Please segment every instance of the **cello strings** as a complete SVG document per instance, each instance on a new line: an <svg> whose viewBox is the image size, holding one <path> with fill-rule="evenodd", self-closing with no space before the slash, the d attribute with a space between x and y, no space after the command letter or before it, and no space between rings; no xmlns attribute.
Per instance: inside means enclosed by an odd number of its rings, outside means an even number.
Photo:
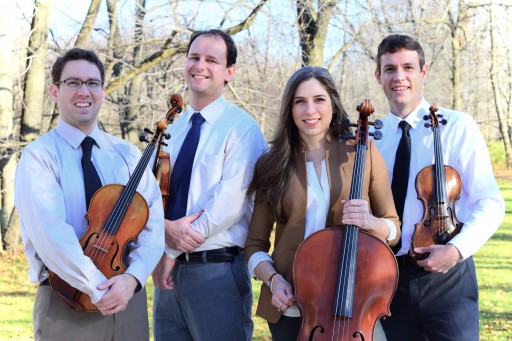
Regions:
<svg viewBox="0 0 512 341"><path fill-rule="evenodd" d="M357 256L357 247L358 227L354 225L347 225L345 228L344 241L343 246L347 246L342 249L341 266L338 281L337 293L341 293L341 297L350 297L344 301L344 309L348 308L347 305L350 301L350 310L353 309L353 299L354 294L352 285L350 284L355 282L355 276L356 272L355 265L355 260ZM360 199L362 196L362 188L363 184L366 149L366 145L357 144L356 149L356 155L350 192L350 199ZM348 317L344 316L336 317L342 313L337 309L342 309L339 304L339 294L336 298L334 323L331 335L331 340L339 340L340 328L342 333L342 339L348 338L349 328L349 322ZM344 284L341 279L343 276L348 277L348 287L340 287ZM343 322L340 321L342 318Z"/></svg>

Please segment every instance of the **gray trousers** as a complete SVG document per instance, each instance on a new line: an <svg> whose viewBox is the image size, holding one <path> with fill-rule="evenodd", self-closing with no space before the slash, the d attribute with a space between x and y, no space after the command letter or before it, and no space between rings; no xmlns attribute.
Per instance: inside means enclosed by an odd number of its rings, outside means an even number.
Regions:
<svg viewBox="0 0 512 341"><path fill-rule="evenodd" d="M69 307L54 294L50 286L38 286L33 309L33 317L34 339L38 341L48 340L55 341L67 340L82 341L108 341L126 340L140 341L149 340L149 328L147 310L147 299L145 287L141 292L134 295L130 301L125 311L112 315L104 316L100 313L94 313L77 311Z"/></svg>

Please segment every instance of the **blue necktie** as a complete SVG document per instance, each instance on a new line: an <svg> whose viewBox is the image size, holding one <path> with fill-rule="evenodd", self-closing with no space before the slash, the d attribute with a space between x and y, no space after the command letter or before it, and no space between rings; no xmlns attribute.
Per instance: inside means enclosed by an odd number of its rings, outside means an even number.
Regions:
<svg viewBox="0 0 512 341"><path fill-rule="evenodd" d="M200 136L201 124L205 121L201 114L197 112L191 117L192 125L185 138L182 146L175 163L171 178L170 192L166 210L166 219L172 220L176 220L185 216L187 207L188 195L190 185L191 173L194 159Z"/></svg>
<svg viewBox="0 0 512 341"><path fill-rule="evenodd" d="M397 148L395 161L393 170L392 189L393 196L396 208L400 220L403 224L403 214L408 185L411 153L411 141L409 131L411 126L403 119L399 124L399 126L402 130L402 135ZM401 239L392 249L396 253L401 249Z"/></svg>
<svg viewBox="0 0 512 341"><path fill-rule="evenodd" d="M84 184L86 199L86 207L88 210L90 201L95 192L102 186L102 184L97 172L91 159L92 148L95 142L96 141L92 138L88 136L81 143L83 153L81 162L83 170L84 178Z"/></svg>

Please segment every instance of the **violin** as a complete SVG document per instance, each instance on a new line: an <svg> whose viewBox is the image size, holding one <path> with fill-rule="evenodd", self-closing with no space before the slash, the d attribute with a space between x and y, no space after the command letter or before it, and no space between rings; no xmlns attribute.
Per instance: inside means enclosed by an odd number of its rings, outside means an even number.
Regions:
<svg viewBox="0 0 512 341"><path fill-rule="evenodd" d="M398 282L398 267L393 253L387 245L376 237L360 229L355 225L345 225L340 228L326 228L314 233L304 240L297 250L293 267L293 274L296 293L294 297L301 312L302 322L298 340L352 340L356 338L363 340L373 340L374 329L378 319L383 315L390 316L389 307ZM382 121L368 122L368 117L374 110L369 101L366 100L356 108L360 113L357 125L356 152L349 199L359 199L363 197L363 183L366 153L368 146L368 135L378 139L383 135L378 131L369 134L368 126L373 124L377 130L382 127ZM342 138L352 138L347 136Z"/></svg>
<svg viewBox="0 0 512 341"><path fill-rule="evenodd" d="M167 146L167 144L162 141L164 137L167 141L171 136L168 134L162 136L156 152L156 157L152 169L155 176L159 184L162 195L162 202L164 209L167 207L167 199L169 195L170 185L170 154L161 150L161 145ZM181 95L177 94L171 94L168 100L169 110L166 115L164 120L159 123L165 126L164 131L167 129L168 124L173 124L175 115L176 115L182 112L183 104L183 99Z"/></svg>
<svg viewBox="0 0 512 341"><path fill-rule="evenodd" d="M419 223L415 224L415 228L411 242L411 252L412 256L418 259L424 259L428 257L428 254L417 254L413 251L415 247L421 247L438 244L444 245L460 232L463 225L457 218L455 210L455 203L460 197L462 185L461 178L458 172L450 166L444 164L440 134L440 124L444 125L448 122L443 118L442 114L436 114L438 107L434 105L429 108L430 114L424 116L424 120L430 121L423 125L432 130L434 138L434 164L423 168L416 176L415 185L418 197L418 199L422 202L424 210L422 219Z"/></svg>
<svg viewBox="0 0 512 341"><path fill-rule="evenodd" d="M144 140L149 142L126 186L115 184L110 184L102 187L96 191L92 198L87 212L85 216L89 223L88 230L80 239L80 244L85 255L89 257L107 279L124 273L128 266L125 261L130 250L130 244L136 241L138 236L146 225L149 215L149 210L147 202L136 190L157 145L163 144L162 138L169 138L165 132L167 119L158 122L154 133L146 128L144 132L153 134L151 141ZM49 275L50 286L57 296L68 305L76 310L88 312L97 312L98 310L88 295L70 285L56 274L50 270Z"/></svg>

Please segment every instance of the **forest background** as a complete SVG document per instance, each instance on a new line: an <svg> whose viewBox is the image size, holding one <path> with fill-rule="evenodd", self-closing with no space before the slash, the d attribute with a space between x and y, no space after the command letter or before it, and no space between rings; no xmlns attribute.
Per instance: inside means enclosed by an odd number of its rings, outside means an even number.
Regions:
<svg viewBox="0 0 512 341"><path fill-rule="evenodd" d="M13 201L13 179L19 156L26 145L55 126L59 113L48 95L51 66L56 58L72 47L94 49L106 64L106 85L107 99L99 116L101 128L144 147L137 138L144 127L152 128L166 113L169 93L180 93L187 104L187 90L182 76L186 45L192 32L201 29L218 28L231 33L238 47L239 55L235 79L227 85L226 97L250 113L259 123L268 140L272 137L283 88L290 75L302 65L318 65L326 67L333 75L350 118L356 119L355 106L368 97L376 109L374 118L382 118L387 112L386 101L374 77L376 48L381 39L391 33L404 33L417 37L424 47L430 70L425 91L426 99L442 106L467 112L475 118L487 140L502 145L504 152L504 166L509 167L512 162L511 138L512 134L512 19L512 6L509 1L429 0L390 1L328 0L215 0L193 1L151 0L14 0L4 2L0 17L0 163L0 208L1 250L16 249L20 243L19 223Z"/></svg>

